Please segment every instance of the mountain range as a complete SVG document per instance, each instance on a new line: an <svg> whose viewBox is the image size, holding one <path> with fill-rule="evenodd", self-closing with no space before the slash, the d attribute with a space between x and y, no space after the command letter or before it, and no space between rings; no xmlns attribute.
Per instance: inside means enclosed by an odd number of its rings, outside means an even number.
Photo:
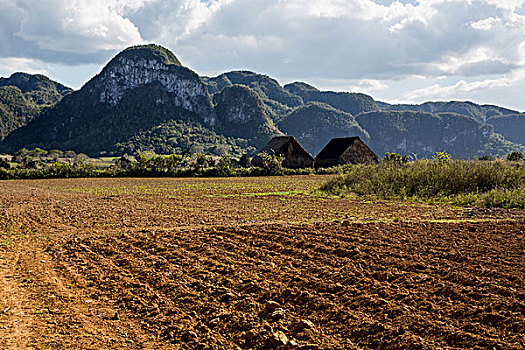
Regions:
<svg viewBox="0 0 525 350"><path fill-rule="evenodd" d="M439 150L445 150L454 156L464 158L485 155L502 156L513 151L525 151L525 114L493 105L480 105L470 102L429 102L418 105L394 105L375 100L370 96L360 93L322 91L304 82L296 82L282 86L269 76L247 71L232 71L212 77L201 76L183 65L171 51L155 44L131 47L121 52L79 90L74 91L41 75L17 73L8 78L0 78L0 150L12 153L21 148L34 148L72 150L96 156L103 154L114 155L144 151L153 151L158 154L193 152L222 155L227 153L236 156L246 153L252 156L274 136L286 134L294 136L314 156L334 137L359 136L380 157L388 152L427 157Z"/></svg>

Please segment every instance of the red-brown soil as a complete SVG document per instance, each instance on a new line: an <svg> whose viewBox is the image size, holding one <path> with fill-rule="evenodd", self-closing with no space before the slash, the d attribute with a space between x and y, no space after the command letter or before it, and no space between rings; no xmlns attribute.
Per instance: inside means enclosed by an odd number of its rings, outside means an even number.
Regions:
<svg viewBox="0 0 525 350"><path fill-rule="evenodd" d="M242 179L109 179L22 181L0 182L0 349L266 349L525 349L525 211L468 208L321 197L306 191L319 186L326 177L283 177Z"/></svg>

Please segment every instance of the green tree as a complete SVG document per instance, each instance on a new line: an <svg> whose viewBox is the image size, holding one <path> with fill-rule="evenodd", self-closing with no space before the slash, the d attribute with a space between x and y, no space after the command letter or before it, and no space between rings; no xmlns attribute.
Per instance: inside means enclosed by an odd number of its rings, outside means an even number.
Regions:
<svg viewBox="0 0 525 350"><path fill-rule="evenodd" d="M220 175L227 176L231 174L231 158L229 154L224 154L220 159L217 166Z"/></svg>
<svg viewBox="0 0 525 350"><path fill-rule="evenodd" d="M193 167L193 171L194 169L195 173L200 173L203 169L207 167L208 163L208 161L206 155L202 153L195 153L194 156Z"/></svg>
<svg viewBox="0 0 525 350"><path fill-rule="evenodd" d="M239 160L239 166L243 167L244 168L249 168L251 165L251 160L249 156L245 153L244 153Z"/></svg>

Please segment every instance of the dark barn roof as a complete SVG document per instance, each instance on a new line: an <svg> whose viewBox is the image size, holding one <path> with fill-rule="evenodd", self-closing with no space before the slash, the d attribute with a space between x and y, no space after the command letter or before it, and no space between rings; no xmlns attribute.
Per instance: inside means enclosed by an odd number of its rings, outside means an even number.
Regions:
<svg viewBox="0 0 525 350"><path fill-rule="evenodd" d="M287 168L301 168L312 167L314 163L314 159L299 143L293 136L278 136L272 138L264 148L260 150L256 156L252 159L252 164L256 166L262 166L263 162L263 156L268 155L276 155L284 157L283 166Z"/></svg>
<svg viewBox="0 0 525 350"><path fill-rule="evenodd" d="M378 162L378 158L359 137L348 137L344 138L334 138L327 144L315 158L315 167L328 167L345 164L374 164Z"/></svg>
<svg viewBox="0 0 525 350"><path fill-rule="evenodd" d="M329 142L321 151L316 157L316 159L336 158L339 158L356 140L360 140L359 137L348 137L346 138L332 138Z"/></svg>

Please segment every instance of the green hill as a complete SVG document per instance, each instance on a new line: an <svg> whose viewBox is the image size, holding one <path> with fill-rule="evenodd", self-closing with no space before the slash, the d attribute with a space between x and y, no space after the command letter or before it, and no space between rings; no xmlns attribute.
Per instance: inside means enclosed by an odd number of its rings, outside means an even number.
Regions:
<svg viewBox="0 0 525 350"><path fill-rule="evenodd" d="M23 73L15 73L8 78L0 78L0 140L4 139L8 134L17 129L26 125L31 121L40 115L41 111L46 107L52 106L59 101L72 90L42 75L34 75Z"/></svg>
<svg viewBox="0 0 525 350"><path fill-rule="evenodd" d="M332 138L339 137L358 136L367 143L369 138L367 132L359 126L352 115L338 110L326 104L315 102L311 102L303 106L297 108L290 113L278 126L286 134L294 136L311 154L316 155Z"/></svg>
<svg viewBox="0 0 525 350"><path fill-rule="evenodd" d="M70 94L32 123L25 128L18 130L4 141L4 147L14 150L24 147L31 147L69 149L90 154L96 154L100 152L116 152L118 142L124 142L142 130L147 130L166 121L173 120L189 120L211 126L215 123L216 116L211 99L199 76L188 68L182 67L174 55L168 51L155 45L133 47L125 50L112 59L100 74L91 79L81 90Z"/></svg>
<svg viewBox="0 0 525 350"><path fill-rule="evenodd" d="M370 134L370 146L377 154L382 155L389 151L404 154L415 155L420 158L430 156L439 150L444 150L456 157L470 158L475 156L488 154L495 155L504 155L512 146L499 137L495 137L492 126L483 124L473 118L462 115L450 113L435 114L422 112L404 111L392 111L388 112L376 112L364 113L357 116L356 121Z"/></svg>
<svg viewBox="0 0 525 350"><path fill-rule="evenodd" d="M62 99L66 95L73 91L73 90L59 83L53 81L41 74L33 75L21 72L12 74L10 78L0 78L0 87L11 86L18 87L26 99L39 106L46 105L53 105Z"/></svg>
<svg viewBox="0 0 525 350"><path fill-rule="evenodd" d="M289 92L285 89L274 79L268 76L248 71L234 71L222 74L215 78L208 78L208 84L212 89L211 93L216 93L221 91L224 87L236 84L250 87L253 91L257 93L263 101L268 100L276 101L288 107L296 107L303 104L303 102L301 98Z"/></svg>
<svg viewBox="0 0 525 350"><path fill-rule="evenodd" d="M234 71L222 74L214 78L203 78L208 87L210 94L215 94L220 92L226 87L234 85L244 85L250 88L259 96L266 106L266 111L269 117L275 122L282 120L293 108L302 105L303 101L300 97L293 94L284 89L276 80L268 76L248 71Z"/></svg>
<svg viewBox="0 0 525 350"><path fill-rule="evenodd" d="M255 155L256 148L250 145L250 140L228 137L223 136L195 121L170 120L161 123L147 130L142 130L125 141L120 142L116 144L116 149L119 154L133 154L137 152L152 151L158 154L172 154L195 153L201 153L220 156L226 154L238 157L247 152L251 156Z"/></svg>
<svg viewBox="0 0 525 350"><path fill-rule="evenodd" d="M12 86L0 87L0 140L5 138L11 132L23 126L27 125L27 123L35 118L40 112L40 108L31 101L26 98L19 88Z"/></svg>
<svg viewBox="0 0 525 350"><path fill-rule="evenodd" d="M248 139L253 146L260 148L266 144L273 136L282 135L282 133L277 129L268 115L265 105L258 95L251 89L244 85L234 85L225 88L219 93L214 96L214 102L216 105L217 121L216 126L216 131L226 136L240 138Z"/></svg>

